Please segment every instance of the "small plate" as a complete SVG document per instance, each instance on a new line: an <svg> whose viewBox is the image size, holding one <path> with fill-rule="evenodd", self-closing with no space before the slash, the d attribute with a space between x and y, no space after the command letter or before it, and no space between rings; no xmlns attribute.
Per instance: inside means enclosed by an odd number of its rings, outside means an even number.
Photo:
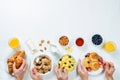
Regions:
<svg viewBox="0 0 120 80"><path fill-rule="evenodd" d="M14 76L14 74L11 75L9 74L8 70L7 59L9 58L17 52L15 51L11 51L9 55L5 58L4 62L5 62L4 66L5 68L5 72L9 75L10 75L10 78L13 78ZM27 73L29 73L30 63L30 59L28 55L26 53L25 56L25 60L27 61L28 65L28 67L24 76L23 80L25 80L30 79L26 76L30 75Z"/></svg>
<svg viewBox="0 0 120 80"><path fill-rule="evenodd" d="M92 71L87 74L91 75L99 75L103 73L104 73L104 68L100 68L96 71Z"/></svg>
<svg viewBox="0 0 120 80"><path fill-rule="evenodd" d="M93 70L89 72L88 70L88 74L90 75L94 75L92 76L97 75L103 74L105 70L103 66L103 69L101 66L97 71L93 71ZM95 52L99 55L98 56L102 58L104 62L104 59L95 51L87 51L84 56L84 58L82 60L86 57L85 56L87 53ZM84 61L82 61L82 62L83 62Z"/></svg>

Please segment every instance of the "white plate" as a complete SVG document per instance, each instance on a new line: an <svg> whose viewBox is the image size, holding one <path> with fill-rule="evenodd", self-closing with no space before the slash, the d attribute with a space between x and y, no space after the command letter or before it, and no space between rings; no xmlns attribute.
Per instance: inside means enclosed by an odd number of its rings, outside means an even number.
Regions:
<svg viewBox="0 0 120 80"><path fill-rule="evenodd" d="M103 73L104 71L104 69L102 68L100 68L96 71L92 71L87 74L95 76L93 75L99 75Z"/></svg>
<svg viewBox="0 0 120 80"><path fill-rule="evenodd" d="M4 68L5 66L5 72L9 75L11 76L9 76L10 80L12 78L14 78L14 74L10 75L9 73L8 70L7 59L9 58L17 52L15 51L11 51L9 55L6 57L4 61L5 61ZM27 61L28 65L28 67L24 76L23 80L27 80L30 79L29 73L30 63L30 59L28 55L26 53L25 55L25 60ZM28 78L28 76L29 76L29 77Z"/></svg>
<svg viewBox="0 0 120 80"><path fill-rule="evenodd" d="M104 68L101 68L101 67L96 71L92 71L88 72L88 74L94 76L95 75L99 75L103 73L104 73ZM82 60L85 58L85 55L90 52L95 52L99 55L97 52L98 51L87 51L84 56ZM101 57L101 56L100 55L100 57ZM83 62L84 61L82 61L82 62Z"/></svg>

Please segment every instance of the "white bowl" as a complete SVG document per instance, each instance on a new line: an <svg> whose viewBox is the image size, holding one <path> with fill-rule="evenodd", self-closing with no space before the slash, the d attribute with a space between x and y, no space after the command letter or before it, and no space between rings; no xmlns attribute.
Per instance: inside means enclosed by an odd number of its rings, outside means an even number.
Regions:
<svg viewBox="0 0 120 80"><path fill-rule="evenodd" d="M36 66L34 64L34 59L39 56L46 56L50 58L51 62L52 65L51 70L44 74L38 72L38 76L39 75L45 76L48 75L53 71L53 67L54 65L52 56L50 54L52 53L48 52L42 53L39 52L35 53L32 57L31 63L31 67L32 67Z"/></svg>
<svg viewBox="0 0 120 80"><path fill-rule="evenodd" d="M75 71L76 69L76 64L77 64L75 59L72 55L68 54L65 54L62 56L61 57L58 61L58 63L60 59L64 56L68 55L69 56L70 55L75 61L75 65L73 70L68 73L70 73Z"/></svg>

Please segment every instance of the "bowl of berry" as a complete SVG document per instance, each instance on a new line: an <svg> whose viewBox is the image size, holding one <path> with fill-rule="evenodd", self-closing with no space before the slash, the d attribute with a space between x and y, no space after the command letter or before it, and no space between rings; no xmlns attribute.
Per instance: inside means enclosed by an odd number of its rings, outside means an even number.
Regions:
<svg viewBox="0 0 120 80"><path fill-rule="evenodd" d="M103 37L99 34L94 34L91 39L92 43L97 46L103 45Z"/></svg>

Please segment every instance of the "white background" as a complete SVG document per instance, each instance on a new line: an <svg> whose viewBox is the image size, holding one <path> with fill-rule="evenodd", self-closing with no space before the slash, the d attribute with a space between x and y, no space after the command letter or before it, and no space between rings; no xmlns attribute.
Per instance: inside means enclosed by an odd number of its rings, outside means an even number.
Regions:
<svg viewBox="0 0 120 80"><path fill-rule="evenodd" d="M62 35L67 35L70 39L70 43L74 43L74 40L78 37L83 37L85 40L85 45L88 47L81 48L83 49L77 47L73 44L73 53L71 53L76 59L77 60L84 54L88 51L96 51L96 50L101 53L98 54L100 55L108 61L112 61L115 65L116 70L114 74L114 76L115 80L119 80L120 78L120 0L0 0L0 51L0 79L3 80L10 80L9 76L7 75L5 71L4 65L5 57L9 55L11 50L8 46L8 40L12 37L17 37L21 40L21 44L28 53L26 54L31 55L31 53L25 43L27 39L32 39L37 47L39 42L42 39L49 39L53 42L56 43L58 42L58 38ZM110 54L106 52L102 49L101 48L97 48L91 44L90 40L91 36L96 33L100 33L103 37L105 42L108 41L115 41L117 50L112 54ZM96 80L94 79L100 80L104 80L104 75L100 75L98 76L91 76L90 75L89 80ZM49 79L46 80L57 80L54 76ZM73 78L68 80L77 80L73 74Z"/></svg>

